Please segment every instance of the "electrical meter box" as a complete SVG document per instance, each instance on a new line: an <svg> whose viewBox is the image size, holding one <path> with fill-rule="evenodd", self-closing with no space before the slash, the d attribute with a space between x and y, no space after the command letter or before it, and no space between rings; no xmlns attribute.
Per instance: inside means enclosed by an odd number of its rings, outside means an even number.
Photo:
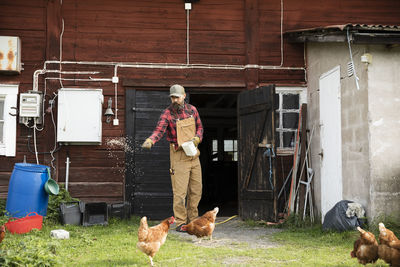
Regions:
<svg viewBox="0 0 400 267"><path fill-rule="evenodd" d="M20 99L19 116L22 117L26 117L35 118L40 117L40 113L41 109L40 110L41 104L41 96L40 94L30 93L21 93L20 95Z"/></svg>
<svg viewBox="0 0 400 267"><path fill-rule="evenodd" d="M58 104L57 127L57 141L67 144L76 145L86 145L91 144L96 145L101 144L102 136L102 106L103 100L102 89L93 89L63 88L58 91Z"/></svg>

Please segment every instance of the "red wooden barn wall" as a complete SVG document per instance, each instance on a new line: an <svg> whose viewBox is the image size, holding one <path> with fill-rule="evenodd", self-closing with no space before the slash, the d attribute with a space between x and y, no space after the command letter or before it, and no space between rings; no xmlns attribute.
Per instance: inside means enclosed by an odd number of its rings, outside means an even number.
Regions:
<svg viewBox="0 0 400 267"><path fill-rule="evenodd" d="M46 57L46 7L47 3L44 1L0 1L0 35L5 36L20 36L22 44L22 50L21 50L23 66L24 70L19 75L9 76L0 74L0 83L19 83L19 89L21 93L32 89L32 76L34 71L42 66L42 63ZM15 158L11 158L0 156L0 198L6 198L8 189L8 182L15 162L22 162L24 154L32 160L32 156L29 152L26 144L28 132L26 127L17 126L17 152Z"/></svg>
<svg viewBox="0 0 400 267"><path fill-rule="evenodd" d="M2 0L0 4L0 35L19 36L22 41L22 61L25 67L20 75L8 76L0 75L0 83L20 83L20 93L31 89L33 71L43 68L44 60L56 60L60 58L59 45L62 26L61 19L64 19L64 31L62 41L62 60L74 61L164 63L186 63L186 14L183 1L177 0L134 1L78 0ZM280 37L281 5L284 9L283 31L305 28L351 23L399 25L400 2L389 0L376 1L372 0L310 0L306 1L288 0L201 0L193 4L190 14L190 64L228 64L237 65L254 64L276 66L281 65ZM240 85L242 89L255 87L261 84L299 85L306 84L304 70L275 69L263 70L251 69L245 70L165 69L119 68L118 104L119 126L103 123L103 142L101 146L76 146L62 147L56 155L54 163L58 170L53 174L60 183L65 180L65 164L67 153L70 158L70 190L73 196L88 200L115 202L124 200L124 147L117 142L123 140L125 127L124 114L124 84L133 84L128 81L150 81L154 84L164 85L177 83L207 86L210 91L216 85L233 84ZM34 155L27 150L28 135L33 134L24 126L18 125L17 136L17 156L13 158L0 157L0 197L6 197L9 179L15 162L21 162L26 154L28 162L35 162ZM304 67L303 45L284 43L283 67ZM54 136L50 116L46 115L46 129L38 135L38 151L48 151L53 148ZM113 109L115 104L113 83L107 82L86 83L77 81L64 81L63 86L95 87L102 88L106 99L113 97ZM92 70L102 72L92 77L112 78L114 69L109 66L91 66L63 65L63 70ZM59 82L52 80L47 82L47 92L50 96L60 88ZM51 157L46 154L39 157L41 164L50 165ZM39 82L39 89L44 90L44 80L42 76ZM58 69L58 65L50 65L49 68Z"/></svg>

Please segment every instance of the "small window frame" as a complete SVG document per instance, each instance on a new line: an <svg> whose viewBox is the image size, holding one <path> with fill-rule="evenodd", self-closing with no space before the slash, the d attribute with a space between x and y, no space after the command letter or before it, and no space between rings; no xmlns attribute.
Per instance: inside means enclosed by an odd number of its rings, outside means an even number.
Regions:
<svg viewBox="0 0 400 267"><path fill-rule="evenodd" d="M220 149L218 146L219 142L217 139L213 139L211 144L212 146L211 150L213 156L212 161L221 161L220 158L222 158L222 161L231 162L237 162L238 160L238 148L237 139L224 139L222 142L222 146ZM227 148L228 142L232 142L231 146L232 148L228 150ZM216 157L216 156L220 151L224 155L221 157ZM230 160L226 159L230 158Z"/></svg>
<svg viewBox="0 0 400 267"><path fill-rule="evenodd" d="M278 127L277 127L275 132L277 136L275 137L278 141L276 146L277 154L283 155L286 154L294 154L294 146L285 147L283 144L283 134L288 132L292 132L296 134L297 129L291 128L285 128L284 125L283 118L284 114L296 113L299 114L301 105L304 103L307 103L307 87L276 87L274 92L278 95L279 103L275 103L277 108L275 111L278 115L279 122L277 123ZM299 104L298 108L288 109L283 109L283 96L288 94L299 95Z"/></svg>

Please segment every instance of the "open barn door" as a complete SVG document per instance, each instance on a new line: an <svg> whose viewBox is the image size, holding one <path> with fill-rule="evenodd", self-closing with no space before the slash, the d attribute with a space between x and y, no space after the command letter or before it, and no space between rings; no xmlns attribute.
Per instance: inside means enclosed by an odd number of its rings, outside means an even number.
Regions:
<svg viewBox="0 0 400 267"><path fill-rule="evenodd" d="M134 89L132 90L126 90L126 134L131 148L126 154L125 200L131 203L132 207L132 213L139 216L146 216L151 219L163 219L173 215L172 202L173 198L171 182L169 171L169 144L164 136L150 151L144 150L140 148L145 139L150 136L156 125L162 111L170 104L169 91L160 91L138 90Z"/></svg>
<svg viewBox="0 0 400 267"><path fill-rule="evenodd" d="M275 175L274 160L275 142L274 135L275 131L274 118L274 105L275 85L268 86L242 92L238 96L238 133L239 147L238 151L239 155L238 167L239 205L239 216L243 219L266 220L275 220L276 216L276 201L274 192L275 184Z"/></svg>

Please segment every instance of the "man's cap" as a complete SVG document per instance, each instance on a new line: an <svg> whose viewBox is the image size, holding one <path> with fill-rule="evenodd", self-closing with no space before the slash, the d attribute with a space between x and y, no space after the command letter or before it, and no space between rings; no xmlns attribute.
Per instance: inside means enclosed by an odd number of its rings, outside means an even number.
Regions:
<svg viewBox="0 0 400 267"><path fill-rule="evenodd" d="M177 84L170 86L170 97L172 96L179 97L183 96L185 94L185 90L183 86Z"/></svg>

